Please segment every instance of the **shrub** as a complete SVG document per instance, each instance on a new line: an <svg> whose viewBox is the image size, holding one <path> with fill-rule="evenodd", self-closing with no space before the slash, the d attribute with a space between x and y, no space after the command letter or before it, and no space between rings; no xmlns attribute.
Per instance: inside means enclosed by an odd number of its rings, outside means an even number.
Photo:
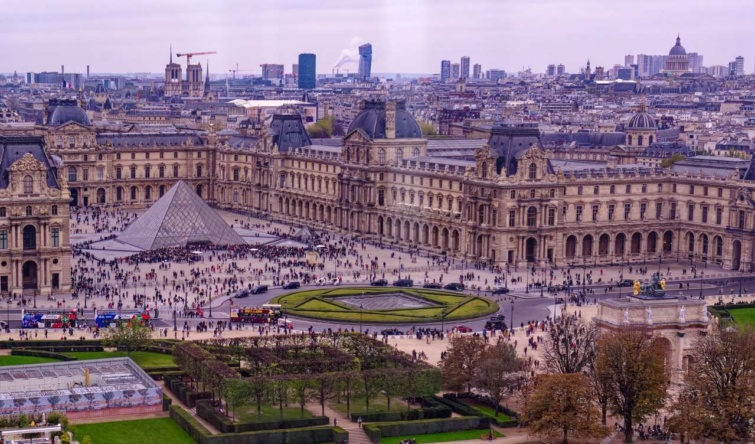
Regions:
<svg viewBox="0 0 755 444"><path fill-rule="evenodd" d="M450 418L452 414L452 409L432 398L422 398L423 408L406 411L382 412L375 413L369 412L359 412L351 413L350 418L355 423L360 416L364 422L377 422L400 421L446 418Z"/></svg>
<svg viewBox="0 0 755 444"><path fill-rule="evenodd" d="M471 430L490 428L490 418L486 417L469 417L465 418L433 419L429 420L365 424L363 427L364 431L373 442L379 442L383 437L420 435L429 434Z"/></svg>
<svg viewBox="0 0 755 444"><path fill-rule="evenodd" d="M172 405L172 400L170 397L163 393L162 398L162 411L167 411L169 410L171 405Z"/></svg>
<svg viewBox="0 0 755 444"><path fill-rule="evenodd" d="M14 348L11 352L12 355L17 356L23 356L40 357L54 359L62 361L74 361L78 359L74 357L69 357L61 354L48 351Z"/></svg>
<svg viewBox="0 0 755 444"><path fill-rule="evenodd" d="M218 402L209 400L197 400L196 407L197 416L205 420L222 433L237 433L270 430L287 429L321 426L328 425L330 421L328 417L324 416L311 418L287 419L259 422L234 423L226 416L221 413L217 410Z"/></svg>

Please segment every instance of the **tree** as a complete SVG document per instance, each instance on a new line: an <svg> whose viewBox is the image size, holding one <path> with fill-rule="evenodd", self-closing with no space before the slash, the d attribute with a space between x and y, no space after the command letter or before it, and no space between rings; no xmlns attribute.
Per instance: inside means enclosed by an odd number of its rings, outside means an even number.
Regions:
<svg viewBox="0 0 755 444"><path fill-rule="evenodd" d="M608 435L608 429L599 423L599 412L593 403L593 394L587 377L578 373L540 375L536 377L534 384L534 390L529 393L524 404L520 419L526 423L534 433L551 438L559 438L563 444L567 444L570 437L582 440L590 438L601 438Z"/></svg>
<svg viewBox="0 0 755 444"><path fill-rule="evenodd" d="M226 404L226 411L231 412L232 418L235 422L235 411L237 407L241 407L248 404L252 397L252 384L248 381L238 378L232 378L224 381L224 389Z"/></svg>
<svg viewBox="0 0 755 444"><path fill-rule="evenodd" d="M654 341L647 331L640 329L621 329L617 331L602 335L598 341L596 352L596 370L606 383L608 403L609 407L614 414L623 418L624 424L625 442L632 443L634 424L652 414L664 406L668 382L664 360L669 350L658 341Z"/></svg>
<svg viewBox="0 0 755 444"><path fill-rule="evenodd" d="M131 406L131 402L130 399L134 397L136 393L135 390L124 390L123 393L123 397L125 398L127 406Z"/></svg>
<svg viewBox="0 0 755 444"><path fill-rule="evenodd" d="M70 394L72 395L68 395L68 399L71 404L72 404L72 408L74 411L78 411L77 402L81 399L81 395L77 394Z"/></svg>
<svg viewBox="0 0 755 444"><path fill-rule="evenodd" d="M130 356L130 352L143 347L148 344L151 339L151 333L149 328L136 322L123 322L114 327L110 327L104 330L103 337L103 342L108 346L115 347L119 349L125 349L127 352L127 356Z"/></svg>
<svg viewBox="0 0 755 444"><path fill-rule="evenodd" d="M56 395L55 395L48 397L47 400L50 405L52 410L54 411L59 403L60 403L60 397ZM2 405L0 405L1 409Z"/></svg>
<svg viewBox="0 0 755 444"><path fill-rule="evenodd" d="M146 389L138 389L137 392L141 397L142 399L142 404L140 405L146 405L146 398L148 394L148 390Z"/></svg>
<svg viewBox="0 0 755 444"><path fill-rule="evenodd" d="M423 136L432 136L437 135L437 131L433 125L429 123L422 122L421 121L420 126Z"/></svg>
<svg viewBox="0 0 755 444"><path fill-rule="evenodd" d="M674 153L671 157L663 159L659 165L663 168L669 168L675 164L676 163L685 159L686 157L683 155L679 153Z"/></svg>
<svg viewBox="0 0 755 444"><path fill-rule="evenodd" d="M523 362L517 355L516 351L512 345L508 343L500 342L495 345L486 348L481 354L478 367L479 371L475 376L474 385L489 396L495 404L495 416L499 415L500 403L506 395L510 393L517 380L517 374L523 370Z"/></svg>
<svg viewBox="0 0 755 444"><path fill-rule="evenodd" d="M312 383L306 376L302 375L292 376L289 385L295 400L299 403L301 415L304 419L305 404L312 398Z"/></svg>
<svg viewBox="0 0 755 444"><path fill-rule="evenodd" d="M442 377L443 387L449 390L459 391L462 390L471 391L477 373L479 369L479 364L482 353L485 348L485 342L481 337L473 336L466 337L455 337L450 340L450 346L447 352L446 357L440 364L442 372Z"/></svg>
<svg viewBox="0 0 755 444"><path fill-rule="evenodd" d="M751 442L755 441L755 435L752 425L755 421L755 339L755 332L751 330L741 331L732 330L719 332L699 339L690 357L693 368L687 373L680 395L674 406L670 424L671 429L683 433L689 439L727 443Z"/></svg>
<svg viewBox="0 0 755 444"><path fill-rule="evenodd" d="M88 407L91 411L92 407L92 406L95 395L92 393L86 393L82 396L88 401Z"/></svg>
<svg viewBox="0 0 755 444"><path fill-rule="evenodd" d="M321 374L314 375L311 380L313 392L313 399L317 400L321 406L321 415L325 417L325 411L324 409L325 403L333 397L336 385L337 374L329 373L319 373Z"/></svg>
<svg viewBox="0 0 755 444"><path fill-rule="evenodd" d="M549 331L543 351L543 362L548 373L577 373L585 371L594 359L595 353L595 345L598 335L597 330L592 322L583 320L574 316L563 316L555 321Z"/></svg>
<svg viewBox="0 0 755 444"><path fill-rule="evenodd" d="M36 412L40 401L39 397L31 397L30 396L29 401L34 407L33 406L33 411Z"/></svg>

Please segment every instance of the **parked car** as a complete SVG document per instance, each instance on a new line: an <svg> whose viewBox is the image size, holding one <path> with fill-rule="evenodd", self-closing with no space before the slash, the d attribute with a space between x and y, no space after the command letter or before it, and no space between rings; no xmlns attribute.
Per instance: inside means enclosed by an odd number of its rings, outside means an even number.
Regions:
<svg viewBox="0 0 755 444"><path fill-rule="evenodd" d="M564 290L564 286L561 284L556 284L558 285L553 285L548 287L547 290L550 292L557 292L562 291Z"/></svg>
<svg viewBox="0 0 755 444"><path fill-rule="evenodd" d="M423 285L423 288L434 289L438 289L442 288L442 284L435 282L428 282Z"/></svg>
<svg viewBox="0 0 755 444"><path fill-rule="evenodd" d="M253 288L251 292L253 294L257 294L266 293L268 290L268 286L266 285L258 285L254 287Z"/></svg>
<svg viewBox="0 0 755 444"><path fill-rule="evenodd" d="M409 279L400 279L393 282L393 285L397 287L411 287L415 284L413 284L413 280Z"/></svg>
<svg viewBox="0 0 755 444"><path fill-rule="evenodd" d="M388 281L384 279L378 279L371 282L372 287L373 286L386 286L388 285Z"/></svg>
<svg viewBox="0 0 755 444"><path fill-rule="evenodd" d="M239 291L234 295L234 298L245 298L249 296L250 295L250 291L247 289L243 289Z"/></svg>
<svg viewBox="0 0 755 444"><path fill-rule="evenodd" d="M454 330L460 333L470 333L473 331L471 327L466 326L462 325L459 325L454 327Z"/></svg>
<svg viewBox="0 0 755 444"><path fill-rule="evenodd" d="M300 288L300 284L301 285L299 281L291 281L283 284L282 288L285 289L293 289Z"/></svg>
<svg viewBox="0 0 755 444"><path fill-rule="evenodd" d="M444 286L444 289L449 290L457 291L461 291L465 288L464 284L454 282L456 283L449 283Z"/></svg>
<svg viewBox="0 0 755 444"><path fill-rule="evenodd" d="M634 281L630 279L625 279L618 281L616 285L618 287L631 287L634 285Z"/></svg>
<svg viewBox="0 0 755 444"><path fill-rule="evenodd" d="M508 294L510 290L506 287L498 287L494 289L493 288L492 294L496 295L499 294Z"/></svg>
<svg viewBox="0 0 755 444"><path fill-rule="evenodd" d="M381 331L381 334L385 336L396 335L402 335L405 333L395 328L386 328Z"/></svg>

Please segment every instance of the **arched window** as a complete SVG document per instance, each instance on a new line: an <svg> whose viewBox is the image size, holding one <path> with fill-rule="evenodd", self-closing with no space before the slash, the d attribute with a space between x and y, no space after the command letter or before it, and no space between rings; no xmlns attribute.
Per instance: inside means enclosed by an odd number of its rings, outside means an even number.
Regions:
<svg viewBox="0 0 755 444"><path fill-rule="evenodd" d="M416 147L413 150L413 157L419 157L420 155L420 149Z"/></svg>
<svg viewBox="0 0 755 444"><path fill-rule="evenodd" d="M396 161L400 163L403 159L403 150L402 148L398 148L396 151Z"/></svg>
<svg viewBox="0 0 755 444"><path fill-rule="evenodd" d="M627 135L627 144L631 146L632 144L632 135Z"/></svg>
<svg viewBox="0 0 755 444"><path fill-rule="evenodd" d="M639 135L638 138L638 144L639 146L643 146L643 144L644 140L642 135Z"/></svg>
<svg viewBox="0 0 755 444"><path fill-rule="evenodd" d="M536 179L537 177L537 166L535 163L531 163L528 168L528 178L532 180Z"/></svg>
<svg viewBox="0 0 755 444"><path fill-rule="evenodd" d="M23 190L24 194L31 194L34 192L33 189L33 180L32 176L28 175L24 177L23 182Z"/></svg>
<svg viewBox="0 0 755 444"><path fill-rule="evenodd" d="M648 141L649 144L652 144L653 143L653 139L654 139L652 135L650 135Z"/></svg>
<svg viewBox="0 0 755 444"><path fill-rule="evenodd" d="M68 180L69 182L73 182L77 181L77 171L75 167L70 167L68 170Z"/></svg>
<svg viewBox="0 0 755 444"><path fill-rule="evenodd" d="M137 198L137 189L135 186L130 188L130 199L132 200L136 200Z"/></svg>
<svg viewBox="0 0 755 444"><path fill-rule="evenodd" d="M378 153L378 160L379 164L384 165L386 161L386 150L381 148Z"/></svg>
<svg viewBox="0 0 755 444"><path fill-rule="evenodd" d="M534 207L529 207L527 210L527 226L531 227L535 227L537 222L537 209Z"/></svg>
<svg viewBox="0 0 755 444"><path fill-rule="evenodd" d="M151 200L151 190L152 190L150 186L147 186L145 189L145 200Z"/></svg>

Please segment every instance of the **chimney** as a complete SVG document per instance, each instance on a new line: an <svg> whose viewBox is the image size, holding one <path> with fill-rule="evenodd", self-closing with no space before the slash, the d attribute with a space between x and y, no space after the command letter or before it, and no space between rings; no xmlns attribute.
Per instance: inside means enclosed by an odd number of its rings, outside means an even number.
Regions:
<svg viewBox="0 0 755 444"><path fill-rule="evenodd" d="M395 139L396 135L396 101L389 101L385 103L386 126L385 130L386 134L386 138L391 139Z"/></svg>
<svg viewBox="0 0 755 444"><path fill-rule="evenodd" d="M87 65L87 79L91 78L90 77L90 67L91 66Z"/></svg>
<svg viewBox="0 0 755 444"><path fill-rule="evenodd" d="M65 73L64 65L61 65L61 74L64 75Z"/></svg>

